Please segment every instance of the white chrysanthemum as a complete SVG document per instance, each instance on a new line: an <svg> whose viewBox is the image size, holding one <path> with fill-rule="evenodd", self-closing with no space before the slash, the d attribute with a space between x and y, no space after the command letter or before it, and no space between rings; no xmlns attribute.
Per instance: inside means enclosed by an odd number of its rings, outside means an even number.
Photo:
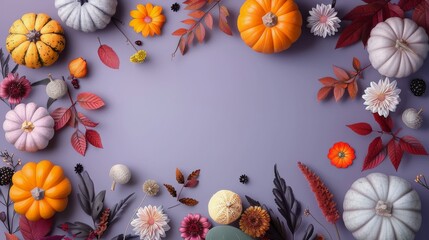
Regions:
<svg viewBox="0 0 429 240"><path fill-rule="evenodd" d="M163 213L163 210L161 206L157 206L159 207L149 205L144 207L145 208L140 207L137 212L137 218L133 219L130 224L134 227L134 232L139 235L141 240L159 240L165 237L167 232L170 228L168 224L169 220L167 215Z"/></svg>
<svg viewBox="0 0 429 240"><path fill-rule="evenodd" d="M342 21L337 17L337 13L334 8L331 7L331 4L326 5L324 4L317 4L316 7L309 11L310 17L309 15L307 19L308 23L306 27L311 28L311 33L317 36L320 36L324 38L327 36L335 35L335 34L340 26L339 23Z"/></svg>
<svg viewBox="0 0 429 240"><path fill-rule="evenodd" d="M399 95L401 91L400 89L396 88L397 83L396 81L390 82L389 78L386 77L384 80L380 78L379 83L371 82L369 87L365 89L365 94L361 97L365 100L364 105L367 105L366 110L370 110L373 113L377 113L381 116L387 117L389 114L389 112L395 112L396 108L400 101Z"/></svg>

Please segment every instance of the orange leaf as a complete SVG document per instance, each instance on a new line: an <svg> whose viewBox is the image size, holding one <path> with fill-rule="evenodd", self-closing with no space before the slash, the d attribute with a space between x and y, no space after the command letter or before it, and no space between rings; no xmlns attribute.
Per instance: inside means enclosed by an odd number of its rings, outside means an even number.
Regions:
<svg viewBox="0 0 429 240"><path fill-rule="evenodd" d="M185 9L186 10L196 10L201 8L206 4L206 0L193 0L195 1L191 1L191 3L186 6Z"/></svg>
<svg viewBox="0 0 429 240"><path fill-rule="evenodd" d="M188 25L193 25L197 22L193 19L186 19L182 21L181 22Z"/></svg>
<svg viewBox="0 0 429 240"><path fill-rule="evenodd" d="M195 35L193 31L192 31L188 33L188 38L187 42L188 46L191 46L193 42L194 38Z"/></svg>
<svg viewBox="0 0 429 240"><path fill-rule="evenodd" d="M358 90L358 86L356 81L352 81L354 82L349 83L347 88L348 90L349 96L353 99L355 99L357 95Z"/></svg>
<svg viewBox="0 0 429 240"><path fill-rule="evenodd" d="M172 197L177 197L177 193L175 189L172 185L167 184L163 184L166 188L168 192L169 192Z"/></svg>
<svg viewBox="0 0 429 240"><path fill-rule="evenodd" d="M186 37L183 36L180 40L179 43L179 48L183 56L186 52L186 44L187 40L186 42Z"/></svg>
<svg viewBox="0 0 429 240"><path fill-rule="evenodd" d="M324 78L320 78L319 81L325 86L332 86L337 82L338 82L337 80L331 77L322 77Z"/></svg>
<svg viewBox="0 0 429 240"><path fill-rule="evenodd" d="M183 198L179 199L179 202L187 206L194 206L198 204L198 201L192 198Z"/></svg>
<svg viewBox="0 0 429 240"><path fill-rule="evenodd" d="M345 89L338 85L337 84L334 88L334 95L335 99L337 102L341 99L345 92Z"/></svg>
<svg viewBox="0 0 429 240"><path fill-rule="evenodd" d="M172 33L172 35L177 36L181 36L187 33L188 31L188 30L184 28L180 28L176 30Z"/></svg>
<svg viewBox="0 0 429 240"><path fill-rule="evenodd" d="M188 14L188 16L199 19L199 18L203 17L205 13L204 12L200 10L195 10L197 11L194 11Z"/></svg>
<svg viewBox="0 0 429 240"><path fill-rule="evenodd" d="M327 86L323 87L318 91L317 98L318 101L321 101L325 99L333 88L334 87L325 87Z"/></svg>
<svg viewBox="0 0 429 240"><path fill-rule="evenodd" d="M358 60L355 56L353 59L353 67L356 71L360 71L361 69L361 65L359 59Z"/></svg>
<svg viewBox="0 0 429 240"><path fill-rule="evenodd" d="M5 233L6 240L19 240L19 238L14 234L6 233L5 231L4 235Z"/></svg>
<svg viewBox="0 0 429 240"><path fill-rule="evenodd" d="M180 184L184 184L184 177L181 171L177 168L176 169L176 181Z"/></svg>
<svg viewBox="0 0 429 240"><path fill-rule="evenodd" d="M230 16L229 15L229 12L227 8L223 5L221 5L220 8L220 15L226 17Z"/></svg>
<svg viewBox="0 0 429 240"><path fill-rule="evenodd" d="M77 99L78 104L83 108L89 110L93 110L98 109L104 106L105 104L101 97L98 96L92 93L87 92L83 92L83 93L78 94Z"/></svg>
<svg viewBox="0 0 429 240"><path fill-rule="evenodd" d="M199 23L195 30L195 34L199 42L202 43L204 41L205 35L205 29L203 24L201 23Z"/></svg>
<svg viewBox="0 0 429 240"><path fill-rule="evenodd" d="M350 78L348 74L345 70L334 65L333 64L333 69L335 76L336 74L337 79L342 80L346 80Z"/></svg>
<svg viewBox="0 0 429 240"><path fill-rule="evenodd" d="M224 33L228 35L232 35L232 32L229 25L228 26L227 17L229 16L229 12L227 8L226 7L222 5L219 9L219 26L220 30L224 32Z"/></svg>
<svg viewBox="0 0 429 240"><path fill-rule="evenodd" d="M204 21L207 27L211 30L212 30L213 24L213 18L211 14L209 13L205 16Z"/></svg>
<svg viewBox="0 0 429 240"><path fill-rule="evenodd" d="M200 173L200 169L198 169L192 172L192 173L188 175L187 180L196 179L199 177Z"/></svg>

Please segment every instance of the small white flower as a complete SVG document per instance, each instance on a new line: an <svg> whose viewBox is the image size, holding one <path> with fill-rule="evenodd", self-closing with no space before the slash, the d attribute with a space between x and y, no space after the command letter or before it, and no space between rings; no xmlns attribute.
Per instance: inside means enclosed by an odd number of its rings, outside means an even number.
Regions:
<svg viewBox="0 0 429 240"><path fill-rule="evenodd" d="M335 34L340 26L339 23L342 21L337 17L337 13L334 8L331 7L331 4L326 5L324 4L317 4L316 7L309 11L310 17L309 15L307 19L308 23L306 27L311 28L311 32L316 36L320 36L324 38L327 36L335 35Z"/></svg>
<svg viewBox="0 0 429 240"><path fill-rule="evenodd" d="M134 232L139 235L141 240L159 240L166 236L166 231L170 230L168 215L164 214L163 210L161 206L158 207L149 205L144 207L145 208L140 207L137 212L137 217L130 224L134 227Z"/></svg>
<svg viewBox="0 0 429 240"><path fill-rule="evenodd" d="M367 105L366 110L370 110L373 113L377 113L381 116L387 117L389 114L389 112L395 112L396 108L400 101L399 95L401 91L400 89L396 88L397 83L396 81L390 82L389 78L386 77L385 80L381 79L377 82L379 83L371 82L369 87L364 90L365 94L361 97L365 100L364 105Z"/></svg>

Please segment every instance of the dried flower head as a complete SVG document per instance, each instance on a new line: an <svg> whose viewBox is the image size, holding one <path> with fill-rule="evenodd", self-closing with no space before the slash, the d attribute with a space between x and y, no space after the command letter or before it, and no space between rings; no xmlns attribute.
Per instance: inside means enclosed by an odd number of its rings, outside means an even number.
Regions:
<svg viewBox="0 0 429 240"><path fill-rule="evenodd" d="M163 208L159 205L158 207L149 205L144 207L145 208L140 207L137 212L137 217L131 221L131 224L134 228L135 233L139 235L141 240L159 240L166 236L166 232L171 228L168 224L169 220L167 215L163 212Z"/></svg>
<svg viewBox="0 0 429 240"><path fill-rule="evenodd" d="M264 236L267 230L269 229L270 225L270 217L267 211L261 207L259 206L252 206L248 208L247 208L241 216L241 218L239 222L240 229L247 234L252 237L257 238Z"/></svg>
<svg viewBox="0 0 429 240"><path fill-rule="evenodd" d="M148 179L150 180L146 180L143 184L143 192L148 195L151 196L156 196L158 194L160 187L156 181L154 180Z"/></svg>
<svg viewBox="0 0 429 240"><path fill-rule="evenodd" d="M310 216L311 213L309 209L307 208L303 210L305 211L302 213L306 216Z"/></svg>
<svg viewBox="0 0 429 240"><path fill-rule="evenodd" d="M311 28L311 32L316 36L320 36L324 38L327 36L335 35L335 34L340 26L339 24L341 21L337 16L336 10L329 3L328 5L322 4L317 4L316 7L309 11L310 16L307 19L308 23L306 27Z"/></svg>
<svg viewBox="0 0 429 240"><path fill-rule="evenodd" d="M362 97L365 101L364 103L367 107L364 109L369 110L373 113L377 113L381 116L387 117L389 114L389 112L395 112L396 108L400 101L399 95L401 90L395 87L397 86L397 81L390 82L389 78L386 77L385 80L381 79L377 82L379 83L371 82L369 87L365 89L365 93Z"/></svg>
<svg viewBox="0 0 429 240"><path fill-rule="evenodd" d="M80 174L84 171L84 167L83 166L81 163L77 163L74 168L75 173Z"/></svg>
<svg viewBox="0 0 429 240"><path fill-rule="evenodd" d="M181 237L186 240L205 239L208 232L211 226L211 225L207 218L203 217L199 214L189 214L182 220L180 229L179 230L181 233Z"/></svg>
<svg viewBox="0 0 429 240"><path fill-rule="evenodd" d="M145 61L147 54L145 50L138 50L137 52L133 54L130 58L130 62L137 63L143 63Z"/></svg>
<svg viewBox="0 0 429 240"><path fill-rule="evenodd" d="M247 175L245 174L244 174L239 177L239 181L243 184L244 184L248 183L249 179Z"/></svg>
<svg viewBox="0 0 429 240"><path fill-rule="evenodd" d="M178 12L180 9L180 4L176 2L171 5L171 10L174 12Z"/></svg>
<svg viewBox="0 0 429 240"><path fill-rule="evenodd" d="M32 89L31 84L28 79L24 76L20 77L17 73L9 73L3 80L0 85L0 97L4 99L8 99L9 104L19 104L22 100L22 99L27 97L30 93Z"/></svg>

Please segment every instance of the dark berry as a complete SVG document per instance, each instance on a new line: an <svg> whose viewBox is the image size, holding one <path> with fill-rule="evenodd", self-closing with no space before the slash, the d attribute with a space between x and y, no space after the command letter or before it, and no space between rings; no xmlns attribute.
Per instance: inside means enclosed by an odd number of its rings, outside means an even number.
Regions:
<svg viewBox="0 0 429 240"><path fill-rule="evenodd" d="M14 170L12 168L8 167L3 167L1 168L0 169L0 185L3 186L7 185L11 183L12 177L14 173Z"/></svg>
<svg viewBox="0 0 429 240"><path fill-rule="evenodd" d="M79 83L78 79L74 78L74 80L73 78L71 82L72 84L75 89L79 89L80 86Z"/></svg>
<svg viewBox="0 0 429 240"><path fill-rule="evenodd" d="M426 88L426 84L424 80L420 79L413 79L410 83L410 89L412 93L416 96L422 96L425 92Z"/></svg>
<svg viewBox="0 0 429 240"><path fill-rule="evenodd" d="M82 164L80 163L79 163L74 167L74 171L78 174L81 174L83 172L84 168Z"/></svg>
<svg viewBox="0 0 429 240"><path fill-rule="evenodd" d="M249 180L247 175L244 174L240 176L239 180L242 184L246 184Z"/></svg>
<svg viewBox="0 0 429 240"><path fill-rule="evenodd" d="M180 4L176 2L177 3L172 4L171 6L171 10L175 12L179 11L180 7Z"/></svg>
<svg viewBox="0 0 429 240"><path fill-rule="evenodd" d="M141 44L143 44L141 40L136 40L135 43L136 45L141 46L143 45Z"/></svg>

